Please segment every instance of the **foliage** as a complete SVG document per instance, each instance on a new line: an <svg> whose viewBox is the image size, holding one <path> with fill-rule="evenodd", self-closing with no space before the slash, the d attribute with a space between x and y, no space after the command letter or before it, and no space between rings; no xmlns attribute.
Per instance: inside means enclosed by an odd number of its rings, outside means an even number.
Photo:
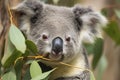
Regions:
<svg viewBox="0 0 120 80"><path fill-rule="evenodd" d="M103 55L100 59L100 60L98 64L97 71L98 71L97 74L98 74L96 78L96 80L102 80L102 76L107 66L107 61L105 55Z"/></svg>
<svg viewBox="0 0 120 80"><path fill-rule="evenodd" d="M6 42L5 48L5 52L4 55L2 59L2 65L4 69L2 72L3 76L2 74L2 80L19 80L23 79L21 77L24 75L20 74L23 72L21 72L23 68L23 64L25 65L26 62L16 61L19 57L23 56L24 57L28 56L30 53L34 54L38 52L36 45L31 41L29 40L25 40L24 36L23 35L19 29L12 24L10 28L8 38ZM53 71L56 69L51 70L47 72L42 73L42 71L37 61L33 61L30 66L30 72L29 70L27 71L25 76L24 76L24 80L29 80L31 77L31 80L46 80L48 79L48 75ZM31 75L28 75L29 74Z"/></svg>
<svg viewBox="0 0 120 80"><path fill-rule="evenodd" d="M25 40L24 36L23 35L16 26L12 24L10 28L8 37L5 44L4 56L2 57L2 61L0 62L0 66L2 66L2 70L1 68L0 73L2 76L2 80L34 80L38 80L42 79L43 80L47 80L49 76L48 76L51 72L55 70L54 68L53 70L46 72L42 73L42 71L38 63L39 62L35 60L31 62L31 61L29 59L30 63L29 63L28 64L26 60L18 60L15 64L16 59L22 56L23 57L27 57L29 55L36 55L36 54L38 51L36 46L33 42L29 40ZM98 72L99 72L96 79L99 80L101 80L101 77L107 65L107 62L105 56L103 54L103 49L104 41L102 39L98 38L97 38L94 44L84 44L86 48L89 55L93 55L92 66L92 67L94 71L97 67ZM106 28L103 29L106 34L112 39L113 39L116 44L116 45L120 45L120 31L119 26L120 26L117 21L118 20L113 20L111 21L110 21ZM76 2L72 3L71 2L71 1L67 0L40 0L42 1L53 4L60 5L62 4L66 6L71 6ZM115 9L114 11L117 18L120 19L120 11L119 9ZM29 65L30 64L30 65L24 74L26 75L22 75L22 70L24 65L25 66ZM107 17L108 11L107 13L107 9L104 9L104 13ZM93 76L92 75L91 80L93 80ZM115 0L118 2L120 2L119 0ZM67 1L70 3L68 5ZM71 0L73 1L77 1L75 0ZM21 78L22 76L23 78L23 79Z"/></svg>
<svg viewBox="0 0 120 80"><path fill-rule="evenodd" d="M85 48L86 47L88 54L93 54L94 55L92 63L92 68L95 69L102 55L103 47L103 43L104 45L103 39L99 38L96 38L95 43L93 44L84 44Z"/></svg>
<svg viewBox="0 0 120 80"><path fill-rule="evenodd" d="M116 15L120 20L120 10L115 10Z"/></svg>
<svg viewBox="0 0 120 80"><path fill-rule="evenodd" d="M115 41L117 45L120 45L120 32L118 23L114 21L111 21L108 25L104 30L107 34L108 35Z"/></svg>
<svg viewBox="0 0 120 80"><path fill-rule="evenodd" d="M93 47L94 51L94 53L93 51L94 55L92 66L94 70L95 69L102 55L103 47L103 40L101 39L97 39L94 45L94 49Z"/></svg>
<svg viewBox="0 0 120 80"><path fill-rule="evenodd" d="M2 77L2 80L16 80L15 70L12 68L9 72L5 73Z"/></svg>
<svg viewBox="0 0 120 80"><path fill-rule="evenodd" d="M42 73L42 71L39 65L36 61L33 61L30 67L30 72L32 79L30 80L47 80L48 79L48 75L56 69L53 69L53 70L46 72Z"/></svg>

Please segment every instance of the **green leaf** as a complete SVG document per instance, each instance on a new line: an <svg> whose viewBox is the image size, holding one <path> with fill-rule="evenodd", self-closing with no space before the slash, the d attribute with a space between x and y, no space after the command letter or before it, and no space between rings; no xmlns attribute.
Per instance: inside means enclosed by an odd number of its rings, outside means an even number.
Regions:
<svg viewBox="0 0 120 80"><path fill-rule="evenodd" d="M103 49L103 40L101 38L97 38L94 45L94 50L93 48L94 52L94 56L92 64L93 69L95 69L102 55Z"/></svg>
<svg viewBox="0 0 120 80"><path fill-rule="evenodd" d="M23 62L24 64L23 60L19 60L15 63L17 64L14 66L16 72L17 80L22 80L21 75L22 77L22 74Z"/></svg>
<svg viewBox="0 0 120 80"><path fill-rule="evenodd" d="M102 80L102 77L105 70L107 66L107 61L105 56L103 55L100 60L98 64L97 71L98 69L97 73L96 80Z"/></svg>
<svg viewBox="0 0 120 80"><path fill-rule="evenodd" d="M43 72L45 73L38 75L37 77L30 79L33 80L43 80L47 79L51 72L53 72L56 68L53 69L47 72Z"/></svg>
<svg viewBox="0 0 120 80"><path fill-rule="evenodd" d="M22 55L25 57L29 56L31 53L32 52L28 49L26 49L25 53Z"/></svg>
<svg viewBox="0 0 120 80"><path fill-rule="evenodd" d="M13 68L11 71L3 75L1 79L4 80L17 80L16 77L15 70Z"/></svg>
<svg viewBox="0 0 120 80"><path fill-rule="evenodd" d="M8 37L5 43L5 46L4 55L1 61L1 62L3 66L6 62L7 59L8 61L8 59L12 54L14 52L15 48L12 44L9 38L10 37Z"/></svg>
<svg viewBox="0 0 120 80"><path fill-rule="evenodd" d="M118 18L120 19L120 10L115 10L115 12Z"/></svg>
<svg viewBox="0 0 120 80"><path fill-rule="evenodd" d="M35 77L42 74L42 71L39 64L38 65L37 61L33 61L30 67L30 74L33 79Z"/></svg>
<svg viewBox="0 0 120 80"><path fill-rule="evenodd" d="M107 34L108 35L116 42L116 44L120 45L120 32L119 27L117 22L113 21L111 21L105 29L104 27L104 30Z"/></svg>
<svg viewBox="0 0 120 80"><path fill-rule="evenodd" d="M6 67L11 67L9 66L14 65L15 60L23 54L19 51L15 50L14 50L11 56L4 62L3 66Z"/></svg>
<svg viewBox="0 0 120 80"><path fill-rule="evenodd" d="M31 52L35 53L35 55L38 51L37 47L32 41L28 40L27 39L26 44L28 49L32 51Z"/></svg>
<svg viewBox="0 0 120 80"><path fill-rule="evenodd" d="M86 49L88 54L92 54L90 53L94 54L93 53L94 44L90 44L84 43L85 49Z"/></svg>
<svg viewBox="0 0 120 80"><path fill-rule="evenodd" d="M91 73L90 74L90 80L95 80L95 76Z"/></svg>
<svg viewBox="0 0 120 80"><path fill-rule="evenodd" d="M1 61L2 65L5 67L11 67L9 66L13 65L14 61L23 54L21 52L16 50L14 46L12 44L9 38L9 36L7 40L6 39L5 48L5 52L3 57Z"/></svg>
<svg viewBox="0 0 120 80"><path fill-rule="evenodd" d="M106 16L108 15L108 10L105 8L104 7L101 11L102 14Z"/></svg>
<svg viewBox="0 0 120 80"><path fill-rule="evenodd" d="M25 39L22 33L21 32L15 25L11 24L10 31L9 32L9 36L12 43L16 48L18 50L22 52L23 54L25 52L26 48Z"/></svg>

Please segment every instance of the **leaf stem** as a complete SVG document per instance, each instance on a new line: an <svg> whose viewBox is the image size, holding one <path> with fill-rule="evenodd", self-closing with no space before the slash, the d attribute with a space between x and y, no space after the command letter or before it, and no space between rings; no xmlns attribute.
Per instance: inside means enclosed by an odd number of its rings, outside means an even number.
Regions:
<svg viewBox="0 0 120 80"><path fill-rule="evenodd" d="M75 68L79 69L90 72L93 77L93 80L95 80L95 78L93 72L89 69L85 69L75 66L62 62L60 62L58 63L66 66ZM27 56L27 58L42 59L48 61L52 61L53 63L54 60L49 59L39 55L40 56ZM15 65L18 60L21 59L22 59L23 61L24 57L20 57L16 59L14 65Z"/></svg>

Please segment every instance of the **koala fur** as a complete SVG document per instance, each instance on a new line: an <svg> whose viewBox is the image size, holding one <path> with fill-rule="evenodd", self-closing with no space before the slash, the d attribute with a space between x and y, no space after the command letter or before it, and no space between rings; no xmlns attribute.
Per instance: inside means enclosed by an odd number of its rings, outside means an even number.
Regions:
<svg viewBox="0 0 120 80"><path fill-rule="evenodd" d="M83 7L79 5L77 5L71 8L67 7L56 6L45 4L41 2L38 0L25 0L17 6L12 8L12 9L18 17L18 23L20 28L24 33L27 37L28 39L33 41L36 44L39 51L39 54L47 58L54 60L54 62L43 61L43 63L52 67L57 67L57 68L51 75L49 80L90 80L89 73L88 71L83 71L83 70L58 64L58 62L64 62L84 69L88 69L89 67L89 65L84 47L82 44L84 42L94 42L94 39L97 37L101 37L101 30L102 28L107 22L106 18L99 13L101 12L97 12L89 8ZM55 44L55 48L56 52L52 49L54 44ZM54 41L55 39L55 43Z"/></svg>

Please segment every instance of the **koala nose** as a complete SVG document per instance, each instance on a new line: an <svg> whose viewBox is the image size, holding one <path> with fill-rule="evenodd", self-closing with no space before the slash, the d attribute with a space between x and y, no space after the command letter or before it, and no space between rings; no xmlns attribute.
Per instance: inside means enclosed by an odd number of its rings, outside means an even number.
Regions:
<svg viewBox="0 0 120 80"><path fill-rule="evenodd" d="M57 38L53 39L52 44L52 53L55 55L59 55L63 50L63 40L59 37L55 37Z"/></svg>

